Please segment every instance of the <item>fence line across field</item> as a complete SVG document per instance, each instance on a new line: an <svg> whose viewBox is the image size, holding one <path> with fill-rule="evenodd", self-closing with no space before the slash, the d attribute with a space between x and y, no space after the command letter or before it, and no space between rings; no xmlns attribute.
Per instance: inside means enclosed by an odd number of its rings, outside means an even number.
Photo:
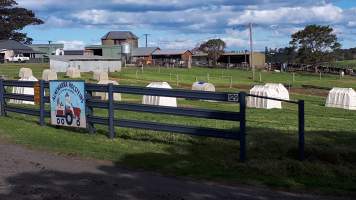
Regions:
<svg viewBox="0 0 356 200"><path fill-rule="evenodd" d="M86 94L87 128L89 133L95 133L95 124L108 125L108 138L113 138L116 136L115 131L115 126L120 127L133 128L157 131L170 132L199 136L203 136L235 140L238 140L240 144L240 160L245 162L246 156L246 96L250 96L292 103L298 105L298 137L299 159L304 161L304 101L293 101L253 95L249 95L243 92L236 93L199 91L176 89L150 88L144 87L117 85L110 84L104 85L85 83ZM9 111L11 112L35 116L39 116L39 122L41 126L45 126L45 117L50 117L50 111L46 109L45 103L50 103L50 97L45 95L45 90L49 88L49 82L41 81L37 82L4 80L0 79L0 114L5 117ZM191 99L239 103L240 107L239 112L233 111L224 111L196 108L182 108L151 105L132 103L116 102L113 97L114 93L141 95L160 96ZM142 121L127 119L115 119L115 110L138 112L157 114L166 114L178 116L186 116L200 118L232 121L239 122L239 131L232 129L230 130L180 125L162 123L147 121ZM6 92L5 87L33 87L39 83L40 90L39 109L18 107L19 106L8 105L6 100L11 99L19 100L34 101L34 95L16 94ZM104 101L93 97L93 92L104 92L108 93L108 100ZM95 116L94 108L105 109L108 111L108 117L103 117Z"/></svg>

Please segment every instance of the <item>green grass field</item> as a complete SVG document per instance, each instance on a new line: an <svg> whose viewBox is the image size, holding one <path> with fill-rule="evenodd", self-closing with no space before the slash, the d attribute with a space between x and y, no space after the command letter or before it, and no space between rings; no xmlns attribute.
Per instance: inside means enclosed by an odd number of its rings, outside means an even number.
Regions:
<svg viewBox="0 0 356 200"><path fill-rule="evenodd" d="M239 147L238 142L200 137L192 137L175 134L133 129L116 128L117 138L113 140L106 139L107 127L97 126L97 134L89 135L83 130L73 130L57 128L49 126L41 127L37 124L38 119L22 115L9 113L9 117L0 117L0 136L5 139L34 148L91 158L111 160L119 165L137 169L156 171L160 173L227 182L260 185L296 190L317 191L324 193L356 195L356 112L324 107L325 97L324 93L313 90L302 89L301 85L310 85L326 87L356 87L356 79L351 77L340 78L332 75L323 75L320 81L319 75L305 74L296 74L294 83L292 74L280 73L261 72L262 82L279 82L292 85L292 98L306 100L306 162L300 162L296 160L297 152L297 105L283 104L283 110L264 110L247 108L247 121L248 162L242 163L238 162ZM256 73L256 81L252 81L252 75L249 71L195 68L191 69L167 69L149 68L142 71L138 68L126 68L121 72L111 73L110 77L125 85L145 85L152 81L167 81L175 88L190 88L192 83L196 80L206 81L207 79L216 85L219 91L231 91L248 90L253 84L259 84L259 72ZM178 124L185 124L208 127L225 128L238 128L238 124L225 121L205 120L167 115L146 114L130 112L115 112L116 118L136 119ZM223 110L238 111L238 105L229 103L223 104L214 102L194 101L179 99L178 105L184 107L199 107ZM13 64L15 65L0 65L0 75L6 75L11 79L17 76L20 67L25 65L32 68L35 76L40 78L42 70L49 66L46 65ZM138 102L142 101L140 96L123 94L123 101ZM94 113L99 116L105 116L107 112L97 109ZM90 82L91 73L84 73L82 78ZM231 76L233 83L230 88ZM62 79L64 74L59 74Z"/></svg>
<svg viewBox="0 0 356 200"><path fill-rule="evenodd" d="M354 70L356 70L356 60L342 60L344 61L339 61L331 63L329 64L334 67L346 69L346 68L350 68Z"/></svg>

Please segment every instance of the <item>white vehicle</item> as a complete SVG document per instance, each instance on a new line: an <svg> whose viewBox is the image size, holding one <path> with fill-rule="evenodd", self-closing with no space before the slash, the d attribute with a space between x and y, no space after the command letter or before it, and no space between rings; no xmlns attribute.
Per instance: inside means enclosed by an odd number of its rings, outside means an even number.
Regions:
<svg viewBox="0 0 356 200"><path fill-rule="evenodd" d="M13 57L8 58L8 62L22 62L29 61L29 57L26 57L20 54L18 54Z"/></svg>

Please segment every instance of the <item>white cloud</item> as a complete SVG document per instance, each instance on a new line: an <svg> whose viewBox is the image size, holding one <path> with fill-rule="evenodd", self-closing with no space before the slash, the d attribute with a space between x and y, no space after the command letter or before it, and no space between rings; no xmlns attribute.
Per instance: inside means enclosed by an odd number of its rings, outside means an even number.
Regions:
<svg viewBox="0 0 356 200"><path fill-rule="evenodd" d="M67 27L73 25L73 21L64 19L54 16L51 16L45 20L45 26L50 27Z"/></svg>
<svg viewBox="0 0 356 200"><path fill-rule="evenodd" d="M238 16L234 18L229 18L229 25L238 25L250 23L250 22L261 25L289 24L295 24L316 23L321 22L332 23L336 23L342 19L343 10L342 9L331 4L326 4L324 5L308 7L283 7L271 10L246 10Z"/></svg>
<svg viewBox="0 0 356 200"><path fill-rule="evenodd" d="M69 41L61 40L59 41L54 42L57 43L64 44L64 49L67 50L80 50L84 49L85 45L86 45L84 41L74 40Z"/></svg>

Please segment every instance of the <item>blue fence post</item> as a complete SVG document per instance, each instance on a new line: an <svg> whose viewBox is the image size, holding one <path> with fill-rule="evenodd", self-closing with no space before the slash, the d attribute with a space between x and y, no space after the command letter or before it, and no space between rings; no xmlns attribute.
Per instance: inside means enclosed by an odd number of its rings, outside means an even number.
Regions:
<svg viewBox="0 0 356 200"><path fill-rule="evenodd" d="M240 92L239 94L240 112L241 119L240 120L240 161L243 162L246 160L246 93L244 92Z"/></svg>
<svg viewBox="0 0 356 200"><path fill-rule="evenodd" d="M4 93L5 89L4 88L3 79L0 79L0 116L4 116L5 114L5 102Z"/></svg>
<svg viewBox="0 0 356 200"><path fill-rule="evenodd" d="M40 80L40 126L44 126L45 124L45 98L44 100L45 95L45 91L44 80Z"/></svg>
<svg viewBox="0 0 356 200"><path fill-rule="evenodd" d="M89 133L90 134L94 134L95 132L95 130L94 123L93 123L87 118L87 126ZM92 106L86 106L87 108L87 117L90 117L94 116L94 110ZM88 91L87 94L87 100L89 100L93 99L92 91Z"/></svg>
<svg viewBox="0 0 356 200"><path fill-rule="evenodd" d="M109 128L109 138L111 139L115 138L114 121L114 106L113 89L113 84L111 83L109 84L108 85L108 108Z"/></svg>
<svg viewBox="0 0 356 200"><path fill-rule="evenodd" d="M304 150L305 146L305 140L304 136L305 132L305 104L304 100L299 100L298 103L298 133L299 137L298 146L299 156L299 160L303 161L305 158Z"/></svg>

